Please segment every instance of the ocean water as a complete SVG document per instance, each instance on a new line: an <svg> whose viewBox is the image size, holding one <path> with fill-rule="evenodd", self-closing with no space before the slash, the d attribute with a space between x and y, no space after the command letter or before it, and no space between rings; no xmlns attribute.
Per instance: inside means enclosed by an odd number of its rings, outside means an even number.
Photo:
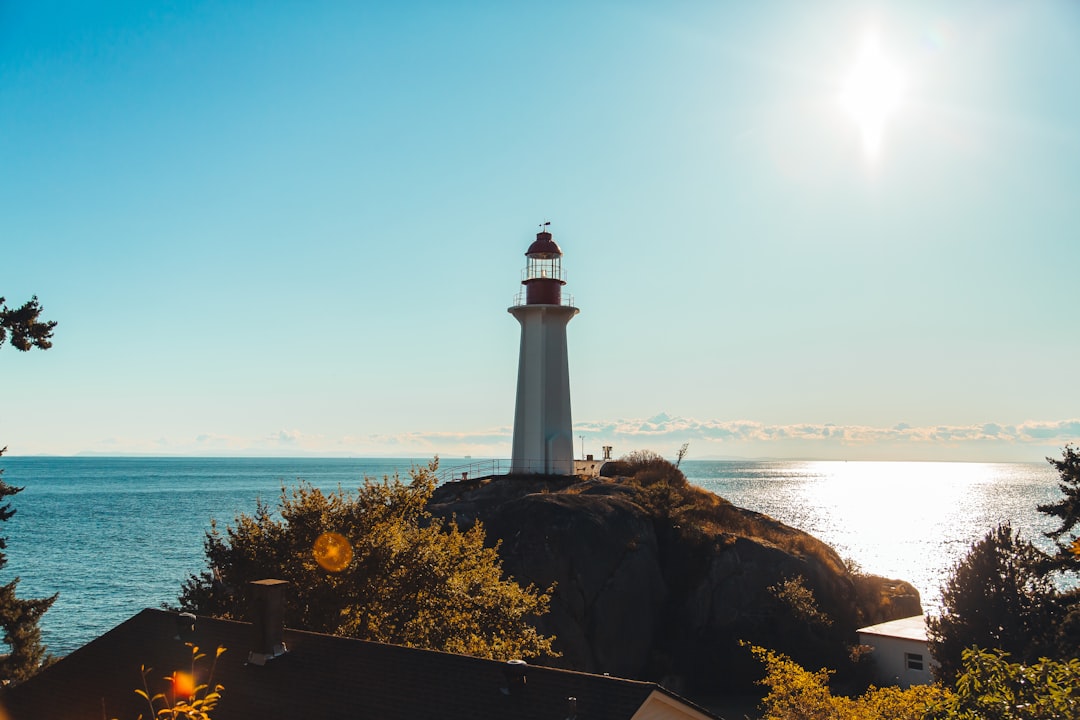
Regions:
<svg viewBox="0 0 1080 720"><path fill-rule="evenodd" d="M1021 535L1047 551L1053 544L1042 534L1058 525L1036 510L1037 505L1059 500L1058 475L1048 463L831 462L753 462L685 463L691 481L722 496L737 505L761 512L809 533L832 546L847 561L865 572L911 582L920 592L925 610L934 611L940 604L940 589L951 569L988 530L1003 522L1010 522Z"/></svg>
<svg viewBox="0 0 1080 720"><path fill-rule="evenodd" d="M175 602L183 579L204 568L203 539L212 517L226 525L239 512L252 513L259 499L274 504L283 488L303 479L322 489L355 488L362 477L407 472L410 466L427 460L377 459L6 457L0 460L7 482L26 488L12 500L18 513L0 528L0 535L8 537L8 565L0 574L0 582L20 576L20 597L60 596L41 622L45 642L53 654L65 655L144 608ZM925 607L935 608L940 587L949 570L973 542L999 522L1009 521L1027 537L1046 547L1042 532L1052 527L1034 507L1058 499L1057 476L1048 464L685 461L682 467L691 481L741 506L764 513L819 537L867 572L910 581L921 591Z"/></svg>

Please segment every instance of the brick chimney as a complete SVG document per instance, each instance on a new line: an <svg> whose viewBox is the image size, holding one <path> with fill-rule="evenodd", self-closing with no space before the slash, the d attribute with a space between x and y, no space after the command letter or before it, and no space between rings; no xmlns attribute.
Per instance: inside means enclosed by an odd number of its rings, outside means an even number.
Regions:
<svg viewBox="0 0 1080 720"><path fill-rule="evenodd" d="M252 625L252 645L248 655L248 663L261 666L288 651L284 643L285 591L289 583L283 580L265 579L249 582L250 600L249 618Z"/></svg>

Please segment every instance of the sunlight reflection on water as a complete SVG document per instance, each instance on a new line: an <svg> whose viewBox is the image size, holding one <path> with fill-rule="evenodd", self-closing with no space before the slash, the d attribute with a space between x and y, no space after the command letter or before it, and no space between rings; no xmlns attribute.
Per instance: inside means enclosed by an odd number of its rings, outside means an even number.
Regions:
<svg viewBox="0 0 1080 720"><path fill-rule="evenodd" d="M925 610L938 607L941 586L950 569L987 530L1007 520L1026 537L1042 547L1051 547L1041 533L1054 526L1036 511L1036 505L1058 499L1057 475L1048 464L905 462L818 462L701 462L686 465L691 481L741 506L764 513L811 534L833 546L843 558L854 560L865 572L909 581L920 590Z"/></svg>

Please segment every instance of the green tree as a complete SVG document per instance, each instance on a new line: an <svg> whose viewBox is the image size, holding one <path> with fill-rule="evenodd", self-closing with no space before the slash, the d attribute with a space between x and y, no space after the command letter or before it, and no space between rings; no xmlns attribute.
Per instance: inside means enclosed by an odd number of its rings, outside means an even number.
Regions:
<svg viewBox="0 0 1080 720"><path fill-rule="evenodd" d="M961 671L963 650L971 647L994 648L1010 653L1026 662L1034 661L1052 645L1049 636L1058 612L1057 595L1051 578L1044 571L1047 556L1013 531L1009 524L1005 523L990 531L983 538L972 545L967 555L956 564L942 589L942 608L939 617L930 616L927 621L931 654L940 665L939 676L949 681Z"/></svg>
<svg viewBox="0 0 1080 720"><path fill-rule="evenodd" d="M0 625L3 642L9 646L9 654L0 657L0 683L8 684L21 682L35 673L45 663L51 661L42 642L38 622L55 600L57 595L42 599L20 599L15 595L19 578L0 586ZM42 321L40 317L42 309L36 296L19 307L12 309L7 306L4 298L0 296L0 348L6 341L20 351L50 348L55 321ZM7 484L0 468L0 521L7 521L16 513L8 499L24 489ZM6 565L6 539L0 537L0 570ZM0 447L0 457L7 450Z"/></svg>
<svg viewBox="0 0 1080 720"><path fill-rule="evenodd" d="M1047 457L1047 461L1056 469L1060 477L1058 486L1062 496L1057 502L1037 505L1039 512L1057 519L1060 525L1045 534L1057 544L1058 551L1054 559L1054 566L1057 570L1080 572L1080 555L1077 551L1078 538L1074 530L1080 522L1080 450L1070 445L1066 445L1061 460Z"/></svg>
<svg viewBox="0 0 1080 720"><path fill-rule="evenodd" d="M42 616L56 600L57 595L40 599L21 599L15 594L20 579L16 577L7 583L0 586L0 625L3 642L8 645L9 653L0 658L0 683L11 684L21 682L36 673L43 664L52 661L41 641L39 621ZM8 521L15 513L7 499L24 489L9 484L1 477L4 469L0 469L0 521ZM6 539L0 536L0 570L6 565ZM0 448L1 457L7 448Z"/></svg>
<svg viewBox="0 0 1080 720"><path fill-rule="evenodd" d="M1008 654L1000 651L989 652L972 648L964 651L962 659L962 671L955 683L953 692L944 694L927 715L927 720L1074 720L1080 716L1080 660L1075 659L1065 662L1043 659L1028 665L1008 662Z"/></svg>
<svg viewBox="0 0 1080 720"><path fill-rule="evenodd" d="M12 346L21 351L27 351L32 348L47 349L52 346L51 338L57 321L41 321L40 317L42 310L36 295L17 309L8 308L5 297L0 297L0 347L8 340Z"/></svg>
<svg viewBox="0 0 1080 720"><path fill-rule="evenodd" d="M501 659L552 655L551 638L540 635L528 620L547 612L549 595L504 578L496 549L484 546L485 532L479 523L463 533L456 524L433 517L425 507L435 487L436 462L411 470L411 482L403 482L396 476L379 482L366 478L356 493L340 490L327 494L305 483L288 492L283 488L276 514L261 501L253 515L241 514L223 535L213 523L204 543L208 569L184 582L179 601L183 610L243 620L246 607L241 593L249 581L273 577L290 581L293 596L287 606L286 624L296 628L379 641Z"/></svg>
<svg viewBox="0 0 1080 720"><path fill-rule="evenodd" d="M1073 580L1073 589L1059 594L1056 600L1058 619L1054 626L1054 642L1056 646L1056 656L1063 659L1077 657L1080 646L1080 535L1076 532L1080 521L1080 449L1066 444L1061 459L1047 458L1059 474L1059 489L1063 496L1056 502L1037 506L1038 511L1058 520L1058 527L1044 534L1056 544L1056 552L1047 562L1047 572L1053 575L1071 576Z"/></svg>

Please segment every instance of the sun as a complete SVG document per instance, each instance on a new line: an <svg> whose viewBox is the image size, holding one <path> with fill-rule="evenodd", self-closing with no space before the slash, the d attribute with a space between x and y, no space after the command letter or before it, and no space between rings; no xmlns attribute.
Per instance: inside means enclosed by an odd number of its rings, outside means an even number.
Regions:
<svg viewBox="0 0 1080 720"><path fill-rule="evenodd" d="M858 56L843 83L839 98L841 105L853 119L859 130L865 152L872 158L878 155L886 123L901 105L906 84L903 72L882 52L876 33L867 33Z"/></svg>

